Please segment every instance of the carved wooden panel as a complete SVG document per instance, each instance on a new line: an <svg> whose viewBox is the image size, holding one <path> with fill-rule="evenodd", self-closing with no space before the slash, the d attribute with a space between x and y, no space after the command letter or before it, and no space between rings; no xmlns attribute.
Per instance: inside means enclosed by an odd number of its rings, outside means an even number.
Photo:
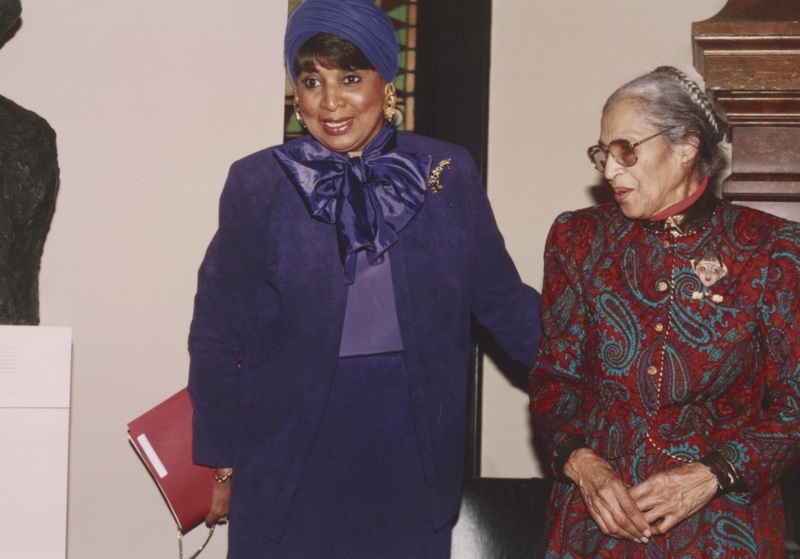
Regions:
<svg viewBox="0 0 800 559"><path fill-rule="evenodd" d="M756 208L800 222L800 127L746 126L733 127L732 135L732 151L731 174L725 182L723 189L724 198Z"/></svg>
<svg viewBox="0 0 800 559"><path fill-rule="evenodd" d="M692 24L695 65L704 78L707 90L724 110L731 125L732 162L731 175L723 186L723 198L761 209L800 222L800 3L795 0L730 0L714 18Z"/></svg>

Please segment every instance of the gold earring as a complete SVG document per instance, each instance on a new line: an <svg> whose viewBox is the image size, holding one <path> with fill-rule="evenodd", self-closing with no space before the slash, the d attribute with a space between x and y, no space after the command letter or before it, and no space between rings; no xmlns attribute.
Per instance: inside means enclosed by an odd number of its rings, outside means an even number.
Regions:
<svg viewBox="0 0 800 559"><path fill-rule="evenodd" d="M388 83L385 88L385 98L383 110L384 116L388 122L392 122L396 111L396 90L393 83Z"/></svg>
<svg viewBox="0 0 800 559"><path fill-rule="evenodd" d="M302 117L299 106L299 99L296 91L293 100L293 105L294 111L296 118L303 128L306 128L306 125Z"/></svg>

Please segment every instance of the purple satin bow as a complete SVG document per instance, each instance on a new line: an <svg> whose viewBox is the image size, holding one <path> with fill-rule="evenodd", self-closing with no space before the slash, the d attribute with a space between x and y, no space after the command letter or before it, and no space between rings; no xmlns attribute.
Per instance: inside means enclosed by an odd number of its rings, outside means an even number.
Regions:
<svg viewBox="0 0 800 559"><path fill-rule="evenodd" d="M300 194L311 217L336 226L338 244L347 283L352 283L355 275L356 252L366 248L370 264L380 259L385 251L397 241L397 235L422 207L427 191L427 177L430 173L432 160L430 155L404 153L396 150L396 132L387 122L360 157L351 158L347 154L330 150L310 136L292 141L274 150L275 156Z"/></svg>

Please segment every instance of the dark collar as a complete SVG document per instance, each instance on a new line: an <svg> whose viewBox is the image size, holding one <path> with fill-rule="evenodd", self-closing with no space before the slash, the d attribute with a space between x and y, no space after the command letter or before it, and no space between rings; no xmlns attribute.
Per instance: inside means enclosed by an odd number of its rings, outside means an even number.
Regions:
<svg viewBox="0 0 800 559"><path fill-rule="evenodd" d="M694 233L704 228L712 219L716 209L721 202L713 193L710 187L694 204L682 212L668 218L658 221L642 220L642 224L646 231L657 233L669 233L675 236Z"/></svg>

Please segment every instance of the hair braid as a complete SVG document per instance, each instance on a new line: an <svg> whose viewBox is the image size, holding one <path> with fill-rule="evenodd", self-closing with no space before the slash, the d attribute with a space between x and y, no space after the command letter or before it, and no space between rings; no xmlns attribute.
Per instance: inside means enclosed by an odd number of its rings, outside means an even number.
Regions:
<svg viewBox="0 0 800 559"><path fill-rule="evenodd" d="M676 68L671 66L662 66L655 69L652 73L666 74L676 79L681 85L687 89L692 100L700 107L713 131L715 138L719 141L723 138L728 128L728 123L718 115L711 100L700 88L695 82L684 73Z"/></svg>

